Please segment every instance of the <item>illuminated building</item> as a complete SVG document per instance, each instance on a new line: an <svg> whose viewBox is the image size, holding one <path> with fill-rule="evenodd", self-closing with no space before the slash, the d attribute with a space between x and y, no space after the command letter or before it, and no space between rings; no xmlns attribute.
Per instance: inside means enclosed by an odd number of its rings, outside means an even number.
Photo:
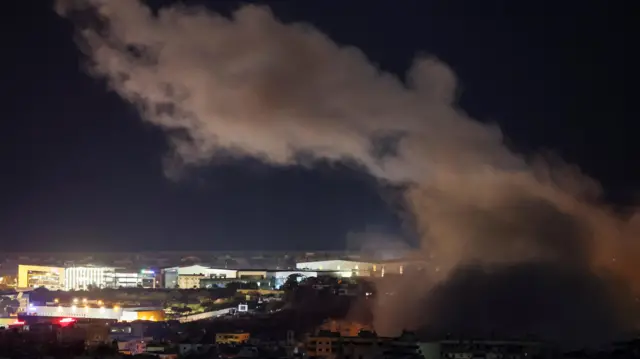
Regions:
<svg viewBox="0 0 640 359"><path fill-rule="evenodd" d="M267 275L268 274L266 270L238 270L237 273L236 277L240 279L255 280L266 279Z"/></svg>
<svg viewBox="0 0 640 359"><path fill-rule="evenodd" d="M341 336L339 332L321 331L309 337L306 342L307 355L310 357L320 357L329 358L333 357L356 358L425 358L431 359L440 358L444 358L447 356L423 356L420 345L412 333L404 333L399 337L378 337L374 331L362 331L354 336ZM468 357L456 357L454 358L466 358Z"/></svg>
<svg viewBox="0 0 640 359"><path fill-rule="evenodd" d="M59 290L64 289L64 268L46 266L24 265L18 265L18 288L34 288L43 287L50 290Z"/></svg>
<svg viewBox="0 0 640 359"><path fill-rule="evenodd" d="M115 305L110 307L90 305L52 306L38 306L30 305L24 315L20 315L21 319L32 317L66 318L126 321L144 320L149 321L163 321L165 317L163 308L149 307L122 307Z"/></svg>
<svg viewBox="0 0 640 359"><path fill-rule="evenodd" d="M146 288L156 288L156 272L152 270L141 270L139 273L140 285L141 287Z"/></svg>
<svg viewBox="0 0 640 359"><path fill-rule="evenodd" d="M114 271L107 274L106 283L109 288L134 288L139 286L140 282L139 274L136 272L132 272Z"/></svg>
<svg viewBox="0 0 640 359"><path fill-rule="evenodd" d="M70 267L65 269L65 290L85 290L92 287L99 288L107 287L107 275L114 272L116 269L109 267L100 267L85 266L81 267Z"/></svg>
<svg viewBox="0 0 640 359"><path fill-rule="evenodd" d="M297 275L297 281L299 282L308 277L317 277L318 273L314 271L299 271L279 270L274 271L269 271L266 276L270 279L272 279L273 287L277 289L281 287L289 278L292 275Z"/></svg>
<svg viewBox="0 0 640 359"><path fill-rule="evenodd" d="M199 288L200 286L200 280L203 279L208 278L204 275L200 274L196 274L192 275L179 275L178 278L178 287L184 289Z"/></svg>
<svg viewBox="0 0 640 359"><path fill-rule="evenodd" d="M11 288L15 288L17 285L17 278L13 275L3 275L5 276L0 276L0 288L7 287Z"/></svg>
<svg viewBox="0 0 640 359"><path fill-rule="evenodd" d="M155 288L155 272L148 270L143 270L139 272L133 272L111 267L100 267L86 266L84 267L69 267L65 269L65 288L68 290L82 290L90 287L105 288L134 288L138 287L151 288Z"/></svg>
<svg viewBox="0 0 640 359"><path fill-rule="evenodd" d="M111 288L133 288L137 287L148 288L155 288L155 272L150 270L142 270L138 272L134 272L117 269L115 271L107 274L107 286Z"/></svg>
<svg viewBox="0 0 640 359"><path fill-rule="evenodd" d="M375 275L378 270L378 265L375 263L344 260L322 260L324 261L301 262L296 264L296 268L300 270L329 271L335 272L343 277L358 276L370 276Z"/></svg>
<svg viewBox="0 0 640 359"><path fill-rule="evenodd" d="M379 264L381 269L380 276L389 275L403 275L409 273L413 273L427 271L438 271L439 269L435 265L424 259L406 258L408 259L399 259L384 261Z"/></svg>
<svg viewBox="0 0 640 359"><path fill-rule="evenodd" d="M188 288L199 287L199 280L202 278L217 278L221 279L236 278L237 272L236 270L224 269L219 269L198 265L192 265L194 266L176 267L166 268L162 270L163 284L164 288ZM180 276L185 276L184 279L180 280Z"/></svg>

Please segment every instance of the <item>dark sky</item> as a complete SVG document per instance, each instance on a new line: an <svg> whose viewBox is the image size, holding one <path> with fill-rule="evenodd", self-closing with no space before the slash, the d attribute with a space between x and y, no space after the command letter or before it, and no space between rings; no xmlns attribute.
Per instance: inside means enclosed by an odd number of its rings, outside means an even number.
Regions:
<svg viewBox="0 0 640 359"><path fill-rule="evenodd" d="M2 23L2 123L0 155L3 171L0 180L0 236L4 250L98 250L343 249L347 233L369 229L400 234L400 220L370 177L344 165L328 165L317 168L268 168L254 161L234 161L198 171L185 181L174 183L163 176L162 159L167 152L165 137L158 129L141 121L135 110L81 70L81 57L74 43L72 26L53 12L50 1L12 1ZM526 154L549 148L603 183L610 202L629 206L640 186L640 177L637 111L630 109L624 86L631 88L631 43L629 10L604 1L571 6L569 2L547 1L307 1L271 1L272 10L284 21L309 21L339 43L357 46L382 68L403 75L415 54L426 52L437 56L454 68L462 85L460 105L476 119L500 123L512 147ZM227 11L239 5L230 1L209 1L210 8Z"/></svg>

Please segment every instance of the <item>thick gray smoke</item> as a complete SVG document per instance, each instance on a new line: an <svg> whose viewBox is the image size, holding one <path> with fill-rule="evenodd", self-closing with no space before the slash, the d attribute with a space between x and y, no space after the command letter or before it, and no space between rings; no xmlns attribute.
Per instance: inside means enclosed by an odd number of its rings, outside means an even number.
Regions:
<svg viewBox="0 0 640 359"><path fill-rule="evenodd" d="M264 7L244 6L228 18L201 8L169 7L155 13L138 1L130 0L57 1L57 11L79 24L81 47L91 61L90 74L107 80L110 88L140 109L144 119L166 130L173 147L169 169L178 170L183 166L206 165L221 152L255 157L275 165L295 165L299 151L329 160L354 159L383 181L410 184L405 197L422 237L422 248L435 258L434 270L408 283L394 282L395 291L411 293L411 299L398 304L381 302L375 325L383 332L402 326L425 324L438 327L438 316L431 316L416 324L408 321L435 292L440 298L462 278L451 271L471 263L487 269L492 278L504 278L517 263L554 263L554 268L570 268L596 280L602 269L623 277L628 284L634 284L638 254L634 236L638 233L638 216L627 221L610 214L607 209L589 204L598 197L598 186L567 165L544 162L532 165L506 149L500 129L476 122L455 106L456 78L451 69L433 57L416 58L403 83L398 77L380 71L356 48L339 45L315 29L303 24L282 24ZM392 155L380 156L373 140L393 136L398 140ZM86 21L88 14L97 15L99 22ZM543 281L547 275L522 276Z"/></svg>

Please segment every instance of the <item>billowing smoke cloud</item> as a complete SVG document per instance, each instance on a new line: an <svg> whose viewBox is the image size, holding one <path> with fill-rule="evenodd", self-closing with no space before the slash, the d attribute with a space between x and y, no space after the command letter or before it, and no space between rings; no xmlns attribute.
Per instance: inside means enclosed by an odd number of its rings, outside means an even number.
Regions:
<svg viewBox="0 0 640 359"><path fill-rule="evenodd" d="M165 129L173 147L171 168L205 165L221 153L255 157L274 165L295 165L301 152L329 160L354 160L383 181L407 185L406 200L422 239L422 251L433 257L432 272L394 283L395 289L418 299L400 300L401 306L382 302L377 324L382 332L393 323L383 318L414 318L422 308L424 295L433 303L447 302L447 294L456 295L461 284L486 283L489 289L474 292L481 296L506 295L518 263L553 263L554 272L545 264L526 267L532 274L514 276L520 280L533 281L550 296L564 296L565 291L551 292L559 287L541 285L562 269L598 281L603 270L616 274L633 286L639 257L635 240L640 221L637 216L627 220L611 214L606 208L593 205L598 197L598 185L567 165L547 161L531 164L506 149L500 129L474 121L455 106L456 77L447 66L431 56L416 58L404 81L373 66L359 49L336 44L320 32L304 24L282 24L264 7L242 6L229 18L200 8L170 7L154 12L140 2L131 0L58 1L57 12L74 20L80 28L81 47L91 61L90 74L107 80L110 88L139 108L145 120ZM459 323L450 317L465 310L454 307L445 315L432 315L421 322L437 327L443 316L448 323ZM471 263L486 269L475 277L451 274ZM595 290L609 291L608 286L584 285L575 293ZM597 302L611 315L614 311L607 300ZM380 151L380 138L392 147ZM99 22L87 21L87 14L97 15ZM466 306L466 301L451 301L454 306ZM565 300L580 301L574 295ZM407 326L409 322L394 323Z"/></svg>

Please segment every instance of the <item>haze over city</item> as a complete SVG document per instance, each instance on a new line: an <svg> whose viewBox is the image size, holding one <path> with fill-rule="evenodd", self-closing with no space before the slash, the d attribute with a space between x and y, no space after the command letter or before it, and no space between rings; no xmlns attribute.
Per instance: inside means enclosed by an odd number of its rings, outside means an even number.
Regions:
<svg viewBox="0 0 640 359"><path fill-rule="evenodd" d="M183 251L296 252L270 269L299 269L328 270L327 265L305 267L305 253L331 251L324 260L357 255L375 278L388 260L405 261L394 269L397 279L374 282L376 293L388 293L351 307L371 310L371 326L381 335L396 336L408 329L475 336L531 334L572 345L608 342L638 330L640 309L640 216L635 208L640 172L635 162L637 125L623 94L629 58L623 32L629 29L623 9L610 5L575 7L543 1L535 4L415 1L391 5L386 1L334 3L311 1L258 2L90 0L61 0L20 10L33 23L16 25L11 54L9 112L1 156L6 164L0 232L7 252L96 252L124 252ZM238 271L223 254L191 260ZM408 272L409 263L421 263L418 270ZM355 278L364 264L353 264ZM332 270L338 273L346 268L343 263Z"/></svg>

